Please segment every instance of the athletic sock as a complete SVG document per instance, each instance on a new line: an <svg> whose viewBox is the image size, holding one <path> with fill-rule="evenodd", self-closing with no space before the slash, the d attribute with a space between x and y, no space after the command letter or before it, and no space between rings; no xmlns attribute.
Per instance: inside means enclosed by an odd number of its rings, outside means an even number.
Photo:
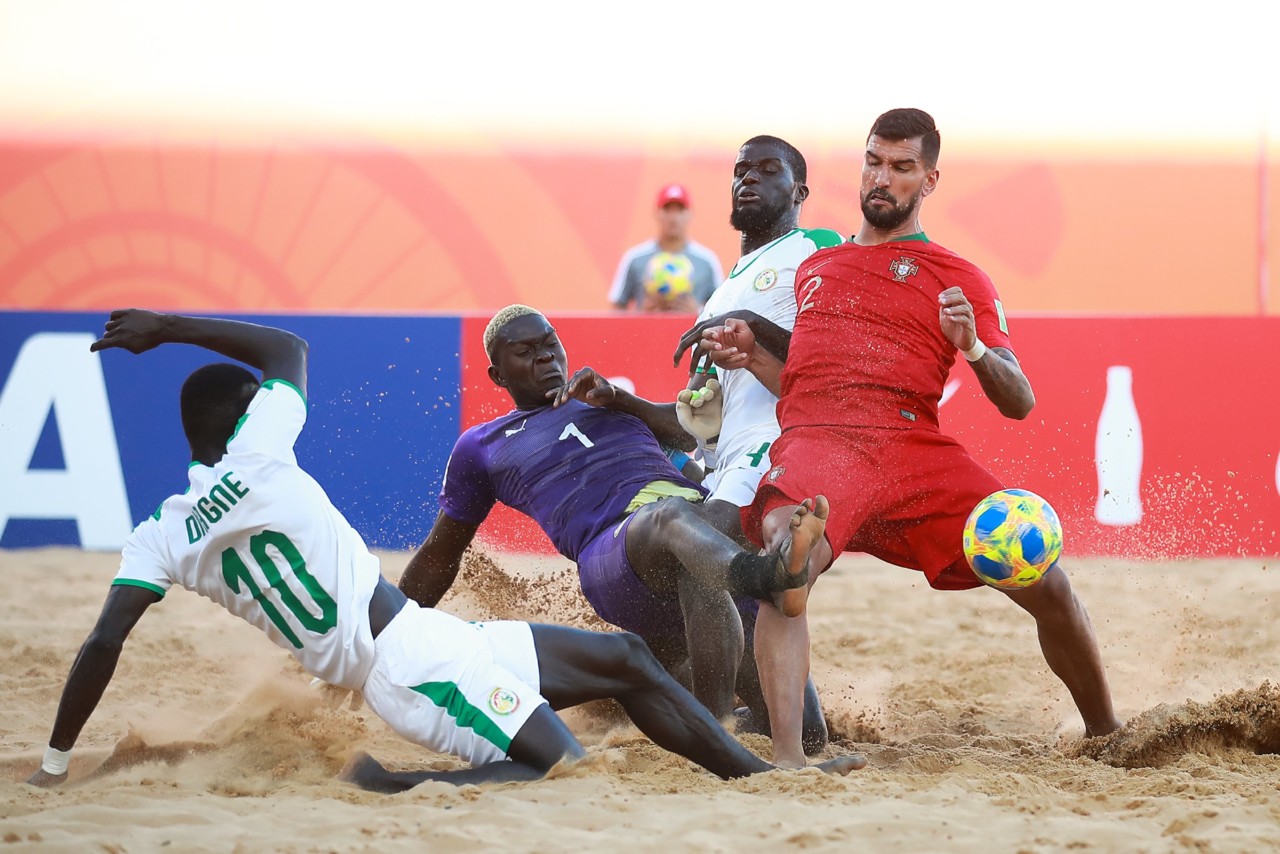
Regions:
<svg viewBox="0 0 1280 854"><path fill-rule="evenodd" d="M785 573L779 554L759 555L741 552L732 559L729 575L729 589L732 594L765 600L772 598L773 594L804 585L807 580L803 575L791 576Z"/></svg>

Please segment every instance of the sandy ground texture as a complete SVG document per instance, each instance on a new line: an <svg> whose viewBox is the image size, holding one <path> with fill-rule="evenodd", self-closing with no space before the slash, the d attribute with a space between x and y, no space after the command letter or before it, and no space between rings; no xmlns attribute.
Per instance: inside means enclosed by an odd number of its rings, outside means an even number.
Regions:
<svg viewBox="0 0 1280 854"><path fill-rule="evenodd" d="M0 551L0 662L0 851L450 851L501 850L749 851L770 848L894 851L1049 851L1082 848L1111 851L1253 851L1280 848L1280 564L1264 560L1128 564L1114 560L1076 561L1071 574L1097 628L1124 729L1110 738L1086 742L1073 704L1042 662L1030 620L995 591L934 593L916 573L847 555L818 583L811 604L815 674L833 728L834 752L863 751L870 765L846 778L830 778L812 769L724 782L649 743L606 703L565 714L591 751L589 760L539 783L457 788L433 783L396 797L365 793L334 779L348 755L365 748L394 768L458 766L400 740L366 709L324 703L290 657L247 625L194 594L176 590L143 618L127 645L114 681L79 741L66 787L39 791L22 782L40 761L67 669L98 611L118 557L70 550ZM594 625L566 562L499 555L503 570L472 560L445 607L468 618L503 616ZM383 571L397 578L408 556L386 553ZM767 756L766 742L747 735L746 744Z"/></svg>

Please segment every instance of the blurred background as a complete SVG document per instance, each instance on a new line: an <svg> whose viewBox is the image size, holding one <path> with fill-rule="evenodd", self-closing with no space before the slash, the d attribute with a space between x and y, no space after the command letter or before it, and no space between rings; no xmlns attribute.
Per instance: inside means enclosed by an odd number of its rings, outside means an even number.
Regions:
<svg viewBox="0 0 1280 854"><path fill-rule="evenodd" d="M928 109L942 130L941 184L923 212L928 235L987 270L1014 320L1014 341L1041 400L1031 422L1013 425L994 414L967 370L954 371L943 421L1001 475L1049 496L1083 552L1162 555L1275 554L1280 516L1280 383L1273 368L1280 359L1280 106L1272 41L1280 20L1277 4L1225 0L1195 11L1149 2L855 4L820 2L485 3L134 0L0 1L0 483L0 547L60 542L112 548L178 484L186 452L167 396L158 407L150 383L169 392L202 357L80 359L108 309L127 305L264 318L304 331L313 342L313 417L299 454L373 544L412 548L432 519L442 462L459 430L504 409L474 339L495 308L529 302L558 320L575 365L589 363L661 400L684 384L669 355L691 316L639 317L613 312L607 293L623 252L654 235L654 195L677 182L690 196L689 234L731 266L739 235L728 226L730 175L738 145L756 133L782 136L807 154L811 192L801 224L856 232L861 148L873 118L894 106ZM1132 470L1134 514L1122 522L1099 517L1105 455ZM1101 416L1110 394L1121 398L1123 442Z"/></svg>
<svg viewBox="0 0 1280 854"><path fill-rule="evenodd" d="M860 145L874 116L896 106L930 110L943 132L942 185L925 212L930 236L987 268L1013 311L1252 315L1280 311L1273 258L1280 243L1276 174L1280 109L1270 43L1280 16L1274 3L1216 3L1210 15L1152 3L919 3L874 7L845 3L659 2L612 6L583 2L450 4L380 0L357 3L11 0L0 8L0 306L100 309L131 302L185 309L400 312L489 310L518 299L552 311L605 310L608 283L625 248L651 236L653 196L665 182L682 182L693 197L691 234L731 264L738 235L727 226L729 172L738 144L755 133L781 135L807 154L813 191L804 224L854 232Z"/></svg>

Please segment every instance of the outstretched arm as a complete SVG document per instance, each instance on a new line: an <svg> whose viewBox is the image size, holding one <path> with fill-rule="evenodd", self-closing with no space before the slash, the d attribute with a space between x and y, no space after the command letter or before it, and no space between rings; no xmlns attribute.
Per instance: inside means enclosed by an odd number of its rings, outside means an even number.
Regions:
<svg viewBox="0 0 1280 854"><path fill-rule="evenodd" d="M408 564L398 584L400 590L423 607L435 607L452 586L460 569L462 555L471 544L474 539L478 526L456 521L440 511L429 535Z"/></svg>
<svg viewBox="0 0 1280 854"><path fill-rule="evenodd" d="M972 306L960 287L952 287L939 294L939 318L943 333L953 345L958 348L971 365L986 395L1005 417L1021 420L1029 414L1035 403L1034 393L1014 354L1006 348L988 348L978 339Z"/></svg>
<svg viewBox="0 0 1280 854"><path fill-rule="evenodd" d="M640 397L615 386L591 368L585 367L575 372L565 384L547 395L553 406L559 406L571 399L577 399L590 405L605 408L634 416L644 422L660 443L686 451L692 450L696 444L695 438L685 431L678 418L675 404L659 404Z"/></svg>
<svg viewBox="0 0 1280 854"><path fill-rule="evenodd" d="M54 751L69 752L101 698L114 673L125 640L146 609L162 597L151 589L117 584L111 588L96 625L82 646L72 666L63 691L49 744ZM66 780L65 757L61 769L49 766L49 758L28 780L29 784L45 787L58 785Z"/></svg>
<svg viewBox="0 0 1280 854"><path fill-rule="evenodd" d="M785 361L759 344L748 322L735 318L729 318L722 326L709 328L704 331L701 347L708 352L711 359L718 367L747 369L776 397L781 397L780 377Z"/></svg>
<svg viewBox="0 0 1280 854"><path fill-rule="evenodd" d="M106 324L103 336L90 347L93 352L117 347L138 354L165 343L182 343L196 345L250 365L262 372L264 379L283 379L295 386L306 396L307 344L303 339L285 330L234 320L162 314L140 309L113 310Z"/></svg>
<svg viewBox="0 0 1280 854"><path fill-rule="evenodd" d="M673 356L673 363L678 365L681 357L690 347L694 350L692 358L695 366L703 354L702 349L698 347L708 329L724 326L728 320L735 319L745 321L755 338L756 344L769 352L780 362L785 362L788 354L791 332L750 310L736 310L698 322L683 334Z"/></svg>

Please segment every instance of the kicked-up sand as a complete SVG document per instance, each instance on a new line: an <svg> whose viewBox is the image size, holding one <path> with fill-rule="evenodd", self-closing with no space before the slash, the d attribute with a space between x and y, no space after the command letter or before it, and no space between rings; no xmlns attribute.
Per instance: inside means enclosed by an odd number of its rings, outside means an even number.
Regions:
<svg viewBox="0 0 1280 854"><path fill-rule="evenodd" d="M751 851L769 849L904 851L1255 851L1280 848L1280 560L1224 560L1163 563L1080 559L1067 567L1096 627L1124 730L1104 739L1087 740L1071 700L1041 659L1031 620L997 592L934 593L919 575L860 556L844 556L818 583L810 600L814 673L834 735L828 754L862 751L870 764L846 778L831 778L811 769L724 782L651 744L609 703L563 713L590 751L589 760L538 783L456 787L432 783L396 797L365 793L335 778L348 756L365 749L393 768L460 766L399 739L354 698L318 693L286 652L214 604L179 589L148 611L125 647L115 678L76 746L67 786L47 792L23 783L41 760L68 667L96 617L119 556L54 548L0 554L0 810L0 851L604 851ZM573 568L561 559L494 554L494 562L473 556L444 607L466 618L511 617L601 627L577 592ZM397 578L409 555L382 554L386 576ZM744 735L746 745L768 757L766 740Z"/></svg>

